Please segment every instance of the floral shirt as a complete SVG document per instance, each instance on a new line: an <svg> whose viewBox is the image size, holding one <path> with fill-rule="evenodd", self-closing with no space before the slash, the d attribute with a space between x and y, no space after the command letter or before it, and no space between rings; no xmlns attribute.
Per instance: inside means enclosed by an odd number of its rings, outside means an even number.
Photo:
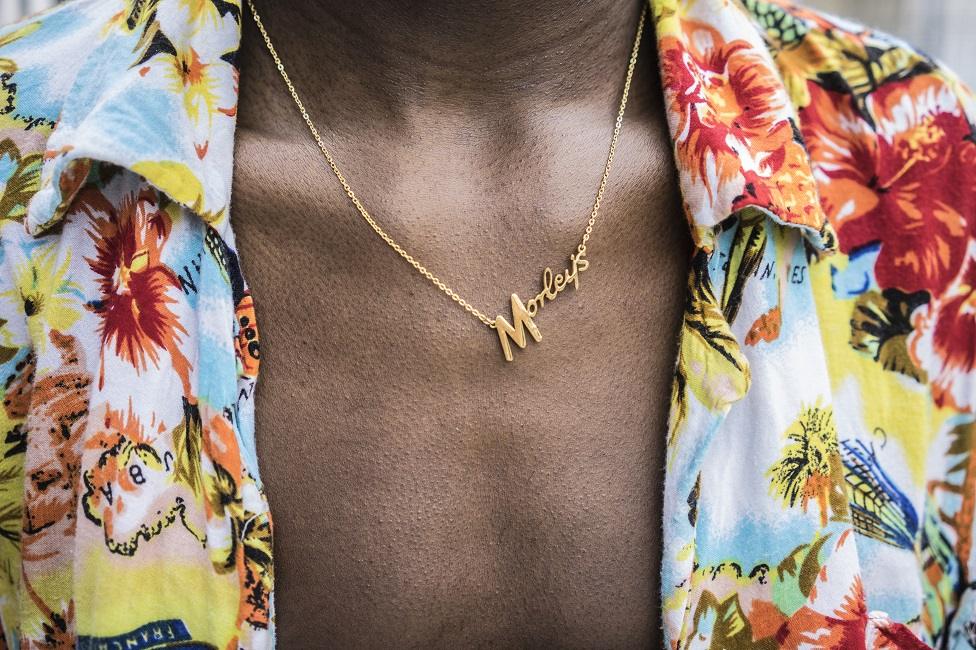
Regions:
<svg viewBox="0 0 976 650"><path fill-rule="evenodd" d="M670 648L963 648L976 644L976 453L976 102L954 76L931 58L888 36L777 0L650 0L667 111L684 206L695 244L670 408L664 493L663 628ZM8 647L269 649L274 643L271 521L255 454L253 398L260 357L253 303L241 271L229 212L242 12L239 0L78 0L0 30L0 539L0 625Z"/></svg>

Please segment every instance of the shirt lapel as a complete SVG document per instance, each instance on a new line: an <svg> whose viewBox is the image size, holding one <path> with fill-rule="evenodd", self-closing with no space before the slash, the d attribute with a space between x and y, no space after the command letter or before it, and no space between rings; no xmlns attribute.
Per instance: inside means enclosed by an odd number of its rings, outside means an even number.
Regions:
<svg viewBox="0 0 976 650"><path fill-rule="evenodd" d="M736 483L757 484L753 459L741 457L742 450L769 437L767 451L779 446L779 421L760 431L739 421L741 414L773 413L793 407L794 398L786 398L768 377L781 361L743 345L749 323L769 321L777 329L784 305L781 285L786 263L802 263L801 241L818 254L831 254L837 242L820 204L817 185L787 91L753 18L733 0L649 0L654 16L664 98L685 212L697 250L693 260L672 396L665 489L662 577L663 621L667 638L673 645L691 637L706 580L701 574L716 557L747 561L748 556L729 539L718 544L708 525L716 520L750 519L750 503L734 497ZM809 373L811 391L830 399L818 354L799 355L793 371ZM790 318L790 333L819 340L818 331ZM761 265L777 269L780 282L759 281L754 275ZM790 309L809 310L808 296L800 291ZM725 467L732 483L716 479L715 467ZM738 414L731 431L725 425L731 411ZM810 540L796 538L797 547Z"/></svg>
<svg viewBox="0 0 976 650"><path fill-rule="evenodd" d="M824 252L835 249L835 238L820 205L810 161L800 135L788 93L753 20L739 4L732 0L650 0L655 21L659 60L667 114L686 213L697 246L709 252L713 249L716 227L731 216L747 208L755 208L780 225L799 228L814 247Z"/></svg>

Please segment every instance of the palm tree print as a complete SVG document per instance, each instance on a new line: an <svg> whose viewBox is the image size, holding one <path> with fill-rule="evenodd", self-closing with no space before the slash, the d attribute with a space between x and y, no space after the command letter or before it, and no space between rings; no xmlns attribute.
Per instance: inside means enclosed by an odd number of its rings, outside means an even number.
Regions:
<svg viewBox="0 0 976 650"><path fill-rule="evenodd" d="M782 500L788 507L794 507L799 503L805 513L811 500L815 500L819 508L821 527L827 523L831 493L837 469L841 469L835 424L831 406L824 407L819 404L803 408L800 414L784 433L788 442L783 449L781 459L766 472L771 480L771 492Z"/></svg>
<svg viewBox="0 0 976 650"><path fill-rule="evenodd" d="M26 213L28 202L40 186L40 178L43 155L39 153L22 153L10 138L0 140L0 219L9 219L22 220Z"/></svg>

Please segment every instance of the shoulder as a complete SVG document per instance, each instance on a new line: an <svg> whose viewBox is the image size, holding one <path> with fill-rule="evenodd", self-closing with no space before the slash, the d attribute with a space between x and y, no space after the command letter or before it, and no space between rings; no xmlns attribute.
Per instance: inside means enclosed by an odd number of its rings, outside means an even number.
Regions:
<svg viewBox="0 0 976 650"><path fill-rule="evenodd" d="M821 203L838 236L841 251L849 255L866 247L881 248L876 271L881 284L895 284L905 291L942 292L962 265L976 228L976 105L971 92L950 69L929 55L890 35L779 0L742 0L763 34L789 93L816 176Z"/></svg>
<svg viewBox="0 0 976 650"><path fill-rule="evenodd" d="M885 312L887 321L898 324L916 369L909 374L929 380L936 403L967 411L976 407L971 386L976 379L973 349L976 320L971 307L976 271L976 107L972 93L953 71L931 56L890 35L782 1L741 0L761 30L789 92L816 179L821 204L836 233L841 256L831 263L834 299L867 301L882 295L889 305L900 305L901 315ZM865 336L852 319L853 338Z"/></svg>
<svg viewBox="0 0 976 650"><path fill-rule="evenodd" d="M868 123L874 120L870 99L880 91L891 91L908 86L910 80L921 77L929 82L937 82L955 97L960 106L972 118L974 106L971 93L959 80L955 73L935 58L897 37L843 18L807 8L785 0L741 0L761 32L790 92L790 97L799 111L811 104L811 86L831 92L847 95Z"/></svg>

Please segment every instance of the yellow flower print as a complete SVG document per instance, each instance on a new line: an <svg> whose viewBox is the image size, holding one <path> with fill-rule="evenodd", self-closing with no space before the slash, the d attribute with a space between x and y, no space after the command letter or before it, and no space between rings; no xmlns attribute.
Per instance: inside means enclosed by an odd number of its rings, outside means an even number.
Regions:
<svg viewBox="0 0 976 650"><path fill-rule="evenodd" d="M210 24L216 24L219 18L221 12L217 7L213 0L180 0L179 5L187 10L189 15L189 21L193 26L201 27ZM224 4L229 5L232 3L225 3Z"/></svg>
<svg viewBox="0 0 976 650"><path fill-rule="evenodd" d="M48 341L47 330L65 332L78 320L80 313L76 307L81 290L79 286L67 278L71 254L66 255L62 263L57 266L57 252L53 244L38 251L25 261L17 265L14 271L16 283L14 288L0 295L8 299L21 302L27 318L28 330L39 352L44 352Z"/></svg>
<svg viewBox="0 0 976 650"><path fill-rule="evenodd" d="M197 123L204 119L209 119L217 109L218 100L216 89L216 80L210 69L210 64L203 62L196 50L190 48L179 53L170 60L171 67L165 72L172 83L172 89L183 96L185 110L192 120Z"/></svg>

